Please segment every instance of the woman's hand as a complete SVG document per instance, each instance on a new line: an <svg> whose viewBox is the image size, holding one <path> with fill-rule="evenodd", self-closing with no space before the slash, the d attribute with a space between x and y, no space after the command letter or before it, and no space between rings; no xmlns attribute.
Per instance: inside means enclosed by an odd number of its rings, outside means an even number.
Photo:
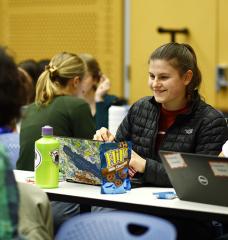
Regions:
<svg viewBox="0 0 228 240"><path fill-rule="evenodd" d="M97 130L95 135L94 135L93 139L96 140L107 142L113 142L115 138L113 134L107 129L103 127L101 129Z"/></svg>
<svg viewBox="0 0 228 240"><path fill-rule="evenodd" d="M132 178L134 176L136 172L144 173L145 172L146 160L141 157L136 153L133 151L132 150L131 157L129 164L129 174Z"/></svg>
<svg viewBox="0 0 228 240"><path fill-rule="evenodd" d="M98 102L102 101L104 100L104 96L107 94L110 89L111 85L110 80L104 75L102 75L95 93L95 101Z"/></svg>

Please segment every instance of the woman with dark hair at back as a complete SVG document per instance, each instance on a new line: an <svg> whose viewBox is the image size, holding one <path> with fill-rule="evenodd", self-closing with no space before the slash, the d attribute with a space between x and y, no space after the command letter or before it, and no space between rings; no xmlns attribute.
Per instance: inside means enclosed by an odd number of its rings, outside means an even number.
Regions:
<svg viewBox="0 0 228 240"><path fill-rule="evenodd" d="M50 59L46 58L45 59L41 59L38 61L37 62L37 73L38 79L40 75L45 71L45 67L48 66L48 65L50 61Z"/></svg>
<svg viewBox="0 0 228 240"><path fill-rule="evenodd" d="M31 81L32 85L32 87L30 87L30 91L32 91L28 93L29 97L29 103L30 103L34 102L35 96L35 90L36 84L38 77L38 66L36 61L32 59L26 59L28 60L21 61L18 65L19 68L25 71L23 72L22 72L29 81Z"/></svg>
<svg viewBox="0 0 228 240"><path fill-rule="evenodd" d="M159 150L169 150L179 152L184 152L215 155L218 155L226 139L223 133L227 127L224 117L216 110L211 106L204 102L198 92L201 81L201 74L199 70L195 53L192 47L187 44L169 43L161 46L152 53L149 59L149 86L153 92L153 97L145 97L133 104L125 118L120 125L115 137L107 129L102 128L96 132L94 139L105 141L113 141L130 140L133 144L133 151L131 159L129 163L130 169L130 175L141 178L143 184L148 184L152 186L171 186L168 176L162 164L159 154ZM197 234L197 228L195 232L190 230L183 239L193 239L192 234ZM205 232L208 238L210 240L212 236L211 232L206 233L208 229L205 227ZM197 239L206 239L200 238L200 232Z"/></svg>

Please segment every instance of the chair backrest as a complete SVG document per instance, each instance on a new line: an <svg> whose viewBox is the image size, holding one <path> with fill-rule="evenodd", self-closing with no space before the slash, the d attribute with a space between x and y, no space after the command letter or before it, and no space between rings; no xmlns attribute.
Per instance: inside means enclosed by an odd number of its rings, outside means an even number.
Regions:
<svg viewBox="0 0 228 240"><path fill-rule="evenodd" d="M176 231L173 225L167 221L157 217L152 216L139 213L135 213L119 211L111 211L113 212L99 213L88 213L76 216L64 223L61 227L56 236L56 240L96 240L115 240L119 239L124 240L138 240L136 239L145 240L172 240L176 239Z"/></svg>
<svg viewBox="0 0 228 240"><path fill-rule="evenodd" d="M15 132L11 133L7 133L3 134L0 135L0 142L4 147L7 152L6 151L7 156L9 159L11 163L13 169L16 169L16 165L17 159L18 161L20 147L19 142L19 134Z"/></svg>

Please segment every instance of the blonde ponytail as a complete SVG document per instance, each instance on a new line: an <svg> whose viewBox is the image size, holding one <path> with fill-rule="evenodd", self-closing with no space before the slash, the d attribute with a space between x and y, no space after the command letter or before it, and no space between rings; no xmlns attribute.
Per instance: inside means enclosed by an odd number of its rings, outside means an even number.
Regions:
<svg viewBox="0 0 228 240"><path fill-rule="evenodd" d="M67 94L63 91L69 80L74 78L77 76L81 79L83 78L86 70L86 66L81 58L75 54L63 52L56 55L52 58L49 64L46 69L40 76L37 82L36 91L36 97L35 101L37 105L48 105L52 101L55 96Z"/></svg>

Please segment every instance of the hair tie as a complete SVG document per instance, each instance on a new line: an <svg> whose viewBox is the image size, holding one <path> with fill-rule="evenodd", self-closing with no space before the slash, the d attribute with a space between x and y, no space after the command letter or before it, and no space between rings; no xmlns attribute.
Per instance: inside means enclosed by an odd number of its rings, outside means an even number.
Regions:
<svg viewBox="0 0 228 240"><path fill-rule="evenodd" d="M48 65L44 67L46 68L45 69L49 71L49 75L51 80L54 81L55 81L56 76L58 76L58 68L56 66L52 65Z"/></svg>

